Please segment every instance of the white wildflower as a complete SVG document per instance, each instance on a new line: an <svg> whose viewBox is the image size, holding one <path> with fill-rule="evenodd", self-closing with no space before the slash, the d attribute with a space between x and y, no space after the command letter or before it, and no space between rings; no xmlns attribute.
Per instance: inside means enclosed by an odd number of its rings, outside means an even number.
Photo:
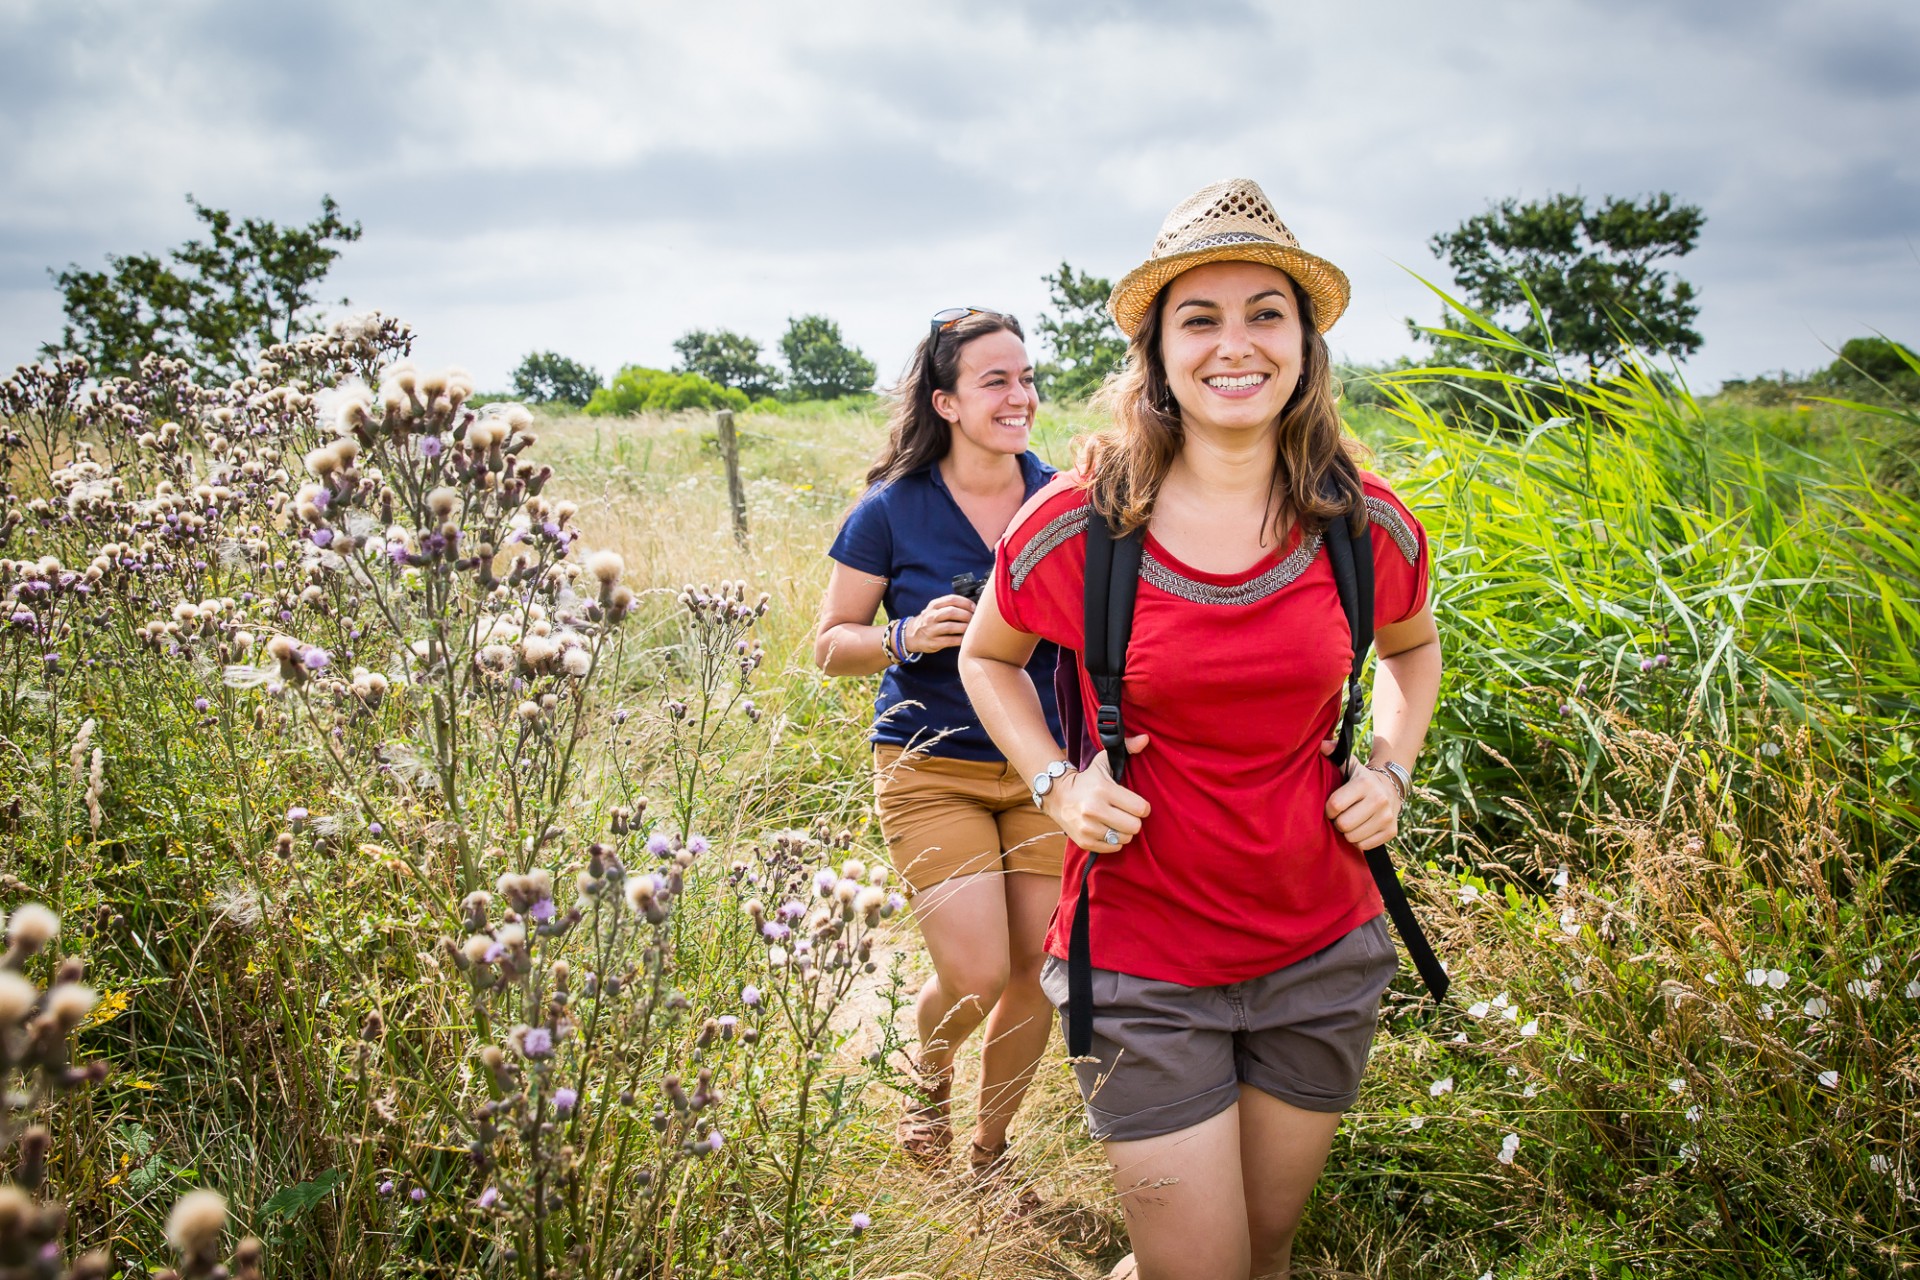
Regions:
<svg viewBox="0 0 1920 1280"><path fill-rule="evenodd" d="M1581 928L1577 914L1573 909L1569 908L1561 912L1559 918L1559 924L1563 933L1572 936L1577 935Z"/></svg>
<svg viewBox="0 0 1920 1280"><path fill-rule="evenodd" d="M1769 970L1766 976L1767 985L1775 991L1783 989L1789 983L1789 974L1778 968Z"/></svg>
<svg viewBox="0 0 1920 1280"><path fill-rule="evenodd" d="M1509 1165L1513 1163L1521 1141L1514 1132L1509 1132L1504 1135L1499 1153L1497 1157L1500 1163Z"/></svg>
<svg viewBox="0 0 1920 1280"><path fill-rule="evenodd" d="M1875 955L1869 957L1862 966L1862 972L1869 978L1876 976L1883 966L1880 956Z"/></svg>
<svg viewBox="0 0 1920 1280"><path fill-rule="evenodd" d="M1920 979L1915 979L1907 984L1904 990L1905 996L1910 999L1920 999Z"/></svg>
<svg viewBox="0 0 1920 1280"><path fill-rule="evenodd" d="M1697 1159L1699 1152L1698 1144L1688 1143L1682 1146L1679 1153L1679 1157L1683 1163L1692 1163Z"/></svg>
<svg viewBox="0 0 1920 1280"><path fill-rule="evenodd" d="M1691 1123L1698 1123L1702 1117L1703 1113L1701 1106L1697 1104L1693 1104L1688 1107L1684 1114L1686 1119Z"/></svg>
<svg viewBox="0 0 1920 1280"><path fill-rule="evenodd" d="M1758 1009L1758 1015L1762 1020L1771 1021L1775 1018L1775 1010L1772 1002L1763 1002Z"/></svg>
<svg viewBox="0 0 1920 1280"><path fill-rule="evenodd" d="M1536 1097L1539 1092L1538 1084L1530 1083L1522 1090L1522 1097L1530 1099Z"/></svg>
<svg viewBox="0 0 1920 1280"><path fill-rule="evenodd" d="M1684 1078L1676 1077L1670 1078L1667 1082L1667 1086L1670 1092L1677 1094L1685 1092L1687 1088L1687 1082Z"/></svg>
<svg viewBox="0 0 1920 1280"><path fill-rule="evenodd" d="M1424 1116L1416 1115L1408 1117L1408 1129L1417 1131L1422 1128L1426 1121Z"/></svg>
<svg viewBox="0 0 1920 1280"><path fill-rule="evenodd" d="M1539 1023L1537 1019L1531 1019L1520 1027L1519 1034L1523 1037L1533 1038L1539 1034Z"/></svg>
<svg viewBox="0 0 1920 1280"><path fill-rule="evenodd" d="M1484 1018L1490 1010L1489 1004L1484 1001L1479 1001L1470 1006L1467 1012L1474 1019Z"/></svg>
<svg viewBox="0 0 1920 1280"><path fill-rule="evenodd" d="M1747 983L1752 986L1757 987L1765 985L1767 978L1767 970L1760 968L1746 970L1744 977Z"/></svg>
<svg viewBox="0 0 1920 1280"><path fill-rule="evenodd" d="M1877 1153L1869 1157L1869 1167L1871 1171L1880 1174L1892 1173L1894 1166L1894 1161L1891 1157L1883 1153Z"/></svg>
<svg viewBox="0 0 1920 1280"><path fill-rule="evenodd" d="M1828 1002L1821 996L1816 995L1808 999L1803 1006L1803 1013L1810 1018L1817 1018L1825 1016L1830 1010Z"/></svg>
<svg viewBox="0 0 1920 1280"><path fill-rule="evenodd" d="M1877 998L1879 983L1863 979L1857 978L1849 981L1846 985L1846 989L1849 994L1860 1000L1869 1000Z"/></svg>
<svg viewBox="0 0 1920 1280"><path fill-rule="evenodd" d="M1555 888L1565 888L1569 882L1569 869L1562 864L1550 881Z"/></svg>
<svg viewBox="0 0 1920 1280"><path fill-rule="evenodd" d="M1507 1021L1518 1021L1521 1011L1517 1005L1512 1005L1504 1009L1502 1015Z"/></svg>
<svg viewBox="0 0 1920 1280"><path fill-rule="evenodd" d="M1468 1035L1463 1031L1455 1034L1449 1043L1458 1044L1464 1044L1468 1043Z"/></svg>
<svg viewBox="0 0 1920 1280"><path fill-rule="evenodd" d="M1491 1003L1494 1008L1504 1009L1509 1007L1510 1001L1508 995L1503 991L1495 996Z"/></svg>
<svg viewBox="0 0 1920 1280"><path fill-rule="evenodd" d="M789 958L786 949L778 945L773 945L768 948L768 959L771 966L777 968L785 966Z"/></svg>
<svg viewBox="0 0 1920 1280"><path fill-rule="evenodd" d="M1481 889L1471 884L1462 884L1459 890L1459 897L1462 905L1471 905L1481 897Z"/></svg>
<svg viewBox="0 0 1920 1280"><path fill-rule="evenodd" d="M1838 1086L1840 1078L1838 1071L1829 1069L1820 1073L1817 1077L1817 1082L1821 1087L1831 1089Z"/></svg>
<svg viewBox="0 0 1920 1280"><path fill-rule="evenodd" d="M1452 1092L1455 1087L1455 1082L1452 1076L1448 1076L1435 1081L1430 1085L1429 1092L1430 1096L1436 1098Z"/></svg>

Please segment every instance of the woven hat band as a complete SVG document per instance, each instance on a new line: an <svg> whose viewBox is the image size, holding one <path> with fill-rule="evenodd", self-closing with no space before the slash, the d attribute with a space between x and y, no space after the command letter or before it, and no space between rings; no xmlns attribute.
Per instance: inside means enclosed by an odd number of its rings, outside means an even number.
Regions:
<svg viewBox="0 0 1920 1280"><path fill-rule="evenodd" d="M1174 252L1185 253L1234 244L1253 243L1286 244L1287 242L1250 232L1241 231L1214 234L1180 245Z"/></svg>

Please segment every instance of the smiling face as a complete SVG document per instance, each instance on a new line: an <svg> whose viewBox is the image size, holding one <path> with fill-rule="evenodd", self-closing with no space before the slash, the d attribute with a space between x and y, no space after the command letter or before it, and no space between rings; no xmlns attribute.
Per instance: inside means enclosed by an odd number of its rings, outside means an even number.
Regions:
<svg viewBox="0 0 1920 1280"><path fill-rule="evenodd" d="M1274 425L1298 384L1303 362L1303 326L1293 281L1279 269L1242 260L1201 265L1177 277L1166 289L1161 312L1160 353L1168 384L1186 427L1234 432L1265 429Z"/></svg>
<svg viewBox="0 0 1920 1280"><path fill-rule="evenodd" d="M956 447L963 440L990 453L1018 455L1026 451L1039 399L1034 380L1034 370L1022 340L1011 331L1001 330L972 339L960 350L953 391L935 390L931 398L935 411L953 427Z"/></svg>

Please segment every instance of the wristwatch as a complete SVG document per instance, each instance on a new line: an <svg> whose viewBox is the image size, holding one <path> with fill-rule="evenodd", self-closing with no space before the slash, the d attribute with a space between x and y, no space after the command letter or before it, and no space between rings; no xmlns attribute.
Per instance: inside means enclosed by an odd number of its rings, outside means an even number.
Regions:
<svg viewBox="0 0 1920 1280"><path fill-rule="evenodd" d="M1055 781L1070 771L1073 767L1069 761L1063 759L1051 762L1032 779L1032 799L1036 808L1044 810L1044 800L1053 788Z"/></svg>
<svg viewBox="0 0 1920 1280"><path fill-rule="evenodd" d="M1390 759L1377 764L1369 763L1366 768L1386 774L1394 785L1402 805L1409 798L1412 788L1412 780L1410 772L1402 765Z"/></svg>

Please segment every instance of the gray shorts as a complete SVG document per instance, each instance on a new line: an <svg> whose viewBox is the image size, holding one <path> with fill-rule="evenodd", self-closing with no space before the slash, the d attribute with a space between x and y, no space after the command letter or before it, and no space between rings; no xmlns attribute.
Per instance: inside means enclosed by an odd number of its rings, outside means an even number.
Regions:
<svg viewBox="0 0 1920 1280"><path fill-rule="evenodd" d="M1384 917L1375 917L1315 954L1268 975L1224 986L1192 987L1095 969L1091 978L1094 1004L1092 1055L1097 1061L1074 1064L1093 1138L1126 1141L1160 1136L1191 1127L1229 1108L1244 1083L1305 1110L1342 1113L1354 1103L1375 1030L1380 999L1397 968L1397 955ZM1065 1021L1068 990L1067 964L1049 955L1041 984Z"/></svg>

